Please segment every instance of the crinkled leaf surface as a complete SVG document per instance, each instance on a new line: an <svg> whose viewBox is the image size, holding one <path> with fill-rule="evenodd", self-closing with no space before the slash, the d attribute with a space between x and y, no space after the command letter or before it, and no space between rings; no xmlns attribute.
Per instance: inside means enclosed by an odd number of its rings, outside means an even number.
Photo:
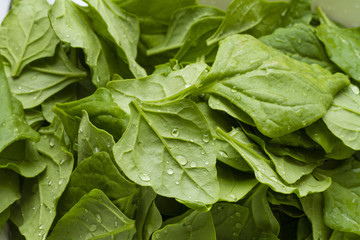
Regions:
<svg viewBox="0 0 360 240"><path fill-rule="evenodd" d="M349 84L349 79L344 75L339 73L333 74L317 65L310 65L293 59L276 50L272 49L250 35L234 35L221 42L219 51L213 66L204 82L210 82L205 91L225 98L245 112L253 119L256 126L265 136L276 137L284 135L309 125L323 116L332 102L334 95L340 90Z"/></svg>
<svg viewBox="0 0 360 240"><path fill-rule="evenodd" d="M350 85L350 86L340 92L335 98L331 106L327 112L323 117L323 120L331 132L337 137L347 146L355 150L360 150L360 92L358 87L354 85Z"/></svg>
<svg viewBox="0 0 360 240"><path fill-rule="evenodd" d="M124 239L131 240L135 232L135 225L134 221L126 217L108 198L102 191L95 189L80 199L80 201L57 222L48 240L74 240L97 239Z"/></svg>
<svg viewBox="0 0 360 240"><path fill-rule="evenodd" d="M86 77L86 73L76 68L66 55L66 54L62 48L59 48L55 56L51 58L42 59L28 66L18 78L12 78L10 72L10 68L6 68L7 76L10 88L13 94L22 104L25 109L29 109L41 104L45 100L66 87L71 84L78 81L82 78Z"/></svg>
<svg viewBox="0 0 360 240"><path fill-rule="evenodd" d="M11 76L19 76L25 66L37 59L53 56L55 52L55 49L59 41L50 25L48 17L48 13L50 6L45 0L25 0L21 1L17 1L13 6L12 9L3 22L0 29L0 53L8 60L11 65Z"/></svg>
<svg viewBox="0 0 360 240"><path fill-rule="evenodd" d="M195 103L187 99L184 99L162 104L142 104L138 102L132 102L130 106L131 110L131 116L129 124L123 136L116 144L113 149L116 161L124 173L132 180L138 184L144 186L151 186L155 192L161 195L185 201L203 204L210 204L217 201L219 194L219 186L216 178L215 155L212 146L211 134L208 124Z"/></svg>

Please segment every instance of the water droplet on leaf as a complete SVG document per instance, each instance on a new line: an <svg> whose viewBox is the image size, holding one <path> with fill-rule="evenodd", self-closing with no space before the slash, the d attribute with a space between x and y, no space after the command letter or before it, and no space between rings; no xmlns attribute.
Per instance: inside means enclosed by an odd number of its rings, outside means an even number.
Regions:
<svg viewBox="0 0 360 240"><path fill-rule="evenodd" d="M175 137L178 137L180 133L178 128L175 128L171 130L171 135Z"/></svg>
<svg viewBox="0 0 360 240"><path fill-rule="evenodd" d="M186 157L182 155L178 155L176 158L176 159L180 165L181 164L183 166L187 164L187 158Z"/></svg>
<svg viewBox="0 0 360 240"><path fill-rule="evenodd" d="M171 168L167 170L167 174L172 175L174 173L173 168L172 170Z"/></svg>
<svg viewBox="0 0 360 240"><path fill-rule="evenodd" d="M203 134L202 139L204 143L208 143L210 140L210 136L207 134Z"/></svg>
<svg viewBox="0 0 360 240"><path fill-rule="evenodd" d="M147 182L151 180L150 176L148 174L144 173L140 173L139 176L142 181Z"/></svg>
<svg viewBox="0 0 360 240"><path fill-rule="evenodd" d="M190 167L195 168L197 166L196 162L191 162L190 165Z"/></svg>

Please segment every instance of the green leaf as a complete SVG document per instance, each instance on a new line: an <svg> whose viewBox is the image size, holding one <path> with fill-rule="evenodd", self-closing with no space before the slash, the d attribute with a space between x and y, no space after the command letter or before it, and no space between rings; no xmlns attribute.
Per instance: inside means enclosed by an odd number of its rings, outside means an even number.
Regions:
<svg viewBox="0 0 360 240"><path fill-rule="evenodd" d="M234 35L222 41L213 67L204 81L204 87L206 92L225 98L250 116L260 132L269 137L277 137L287 134L311 124L323 116L331 104L336 93L349 84L349 78L339 73L333 74L317 65L309 65L293 59L267 46L250 35Z"/></svg>
<svg viewBox="0 0 360 240"><path fill-rule="evenodd" d="M13 94L22 104L25 109L32 108L41 104L45 100L66 87L71 84L78 81L82 78L86 77L86 73L76 68L68 58L62 48L58 48L55 56L51 58L47 58L39 60L36 62L31 64L23 70L22 74L17 78L12 78L10 75L10 69L5 67L10 88Z"/></svg>
<svg viewBox="0 0 360 240"><path fill-rule="evenodd" d="M225 15L223 12L216 8L211 7L207 6L191 6L193 7L182 8L176 11L173 16L170 22L168 30L165 37L162 42L154 47L147 50L147 55L152 55L156 54L181 47L185 42L187 36L191 28L198 22L204 19L211 17L217 17Z"/></svg>
<svg viewBox="0 0 360 240"><path fill-rule="evenodd" d="M95 189L80 199L78 203L57 222L48 240L55 240L59 239L64 240L69 240L102 239L124 239L131 240L135 232L135 226L134 221L128 218L118 209L112 203L102 191ZM75 229L74 226L78 226Z"/></svg>
<svg viewBox="0 0 360 240"><path fill-rule="evenodd" d="M8 146L17 141L22 140L27 140L38 141L39 137L38 133L34 131L31 127L27 125L22 107L20 102L12 97L5 74L1 58L0 59L0 103L1 101L0 110L1 113L0 118L0 152L4 150Z"/></svg>
<svg viewBox="0 0 360 240"><path fill-rule="evenodd" d="M90 122L88 113L84 110L82 113L82 118L79 126L78 137L78 163L98 152L105 152L112 156L112 148L115 143L113 137L107 132L101 129L97 128Z"/></svg>
<svg viewBox="0 0 360 240"><path fill-rule="evenodd" d="M89 8L91 17L95 31L99 33L103 37L115 43L117 52L119 56L122 56L123 60L128 64L131 71L136 78L143 77L147 75L145 71L136 61L138 40L139 38L139 26L137 17L128 13L120 8L111 1L109 0L86 0L86 3L89 4Z"/></svg>
<svg viewBox="0 0 360 240"><path fill-rule="evenodd" d="M313 235L313 239L329 239L331 232L331 231L325 223L324 218L323 212L324 200L322 193L314 193L316 194L311 194L305 197L301 198L300 199L302 206L306 215L309 219L312 225Z"/></svg>
<svg viewBox="0 0 360 240"><path fill-rule="evenodd" d="M59 117L63 123L66 131L72 141L77 140L78 128L83 110L87 111L90 121L97 127L103 129L114 136L115 139L119 139L126 127L128 120L128 115L114 103L109 90L104 88L98 88L94 94L76 101L63 103L56 103L53 110Z"/></svg>
<svg viewBox="0 0 360 240"><path fill-rule="evenodd" d="M208 46L223 39L233 34L240 33L251 30L259 35L263 35L271 33L276 27L280 25L282 17L282 14L286 13L287 9L288 9L290 4L286 1L282 1L250 0L235 0L228 6L227 10L226 15L222 23L213 36L212 36L207 40Z"/></svg>
<svg viewBox="0 0 360 240"><path fill-rule="evenodd" d="M244 207L248 208L250 211L242 230L239 235L238 239L276 239L280 231L280 227L279 223L275 217L266 198L267 186L263 185L259 185L254 191L252 195L248 198L244 204Z"/></svg>
<svg viewBox="0 0 360 240"><path fill-rule="evenodd" d="M39 155L35 147L33 142L21 140L11 144L0 153L0 168L6 168L10 169L23 176L29 178L37 176L40 173L46 168L46 163Z"/></svg>
<svg viewBox="0 0 360 240"><path fill-rule="evenodd" d="M238 240L240 232L243 228L248 216L249 212L248 208L242 206L237 204L227 203L217 203L212 207L211 212L216 232L217 239L228 240Z"/></svg>
<svg viewBox="0 0 360 240"><path fill-rule="evenodd" d="M359 239L359 235L351 233L346 232L342 232L338 231L335 230L332 235L331 234L330 240L355 240Z"/></svg>
<svg viewBox="0 0 360 240"><path fill-rule="evenodd" d="M88 193L93 189L98 189L104 192L110 200L116 200L130 196L134 194L138 191L136 185L130 182L122 176L118 169L115 166L109 154L105 152L98 152L90 157L82 161L75 169L72 173L69 183L65 191L61 197L58 209L58 215L61 217L80 200L80 198Z"/></svg>
<svg viewBox="0 0 360 240"><path fill-rule="evenodd" d="M223 164L217 163L217 175L219 183L220 189L220 196L219 200L221 201L236 202L241 199L245 197L258 183L258 182L252 175L241 172L234 169Z"/></svg>
<svg viewBox="0 0 360 240"><path fill-rule="evenodd" d="M321 23L317 28L317 35L324 44L329 57L334 63L340 67L343 71L356 80L360 82L360 28L343 28L338 26L328 18L322 9L317 8L317 14L319 15Z"/></svg>
<svg viewBox="0 0 360 240"><path fill-rule="evenodd" d="M336 169L325 174L332 176L332 184L324 193L324 216L326 225L335 230L339 231L356 233L356 234L360 235L360 211L359 207L360 199L360 192L359 188L360 184L359 178L360 164L358 160L350 159Z"/></svg>
<svg viewBox="0 0 360 240"><path fill-rule="evenodd" d="M122 138L116 144L113 149L116 162L127 176L136 183L143 186L151 186L157 194L181 200L187 202L192 202L202 204L211 204L217 201L219 192L219 186L216 178L215 155L212 145L211 133L208 124L195 103L187 99L184 99L162 104L145 104L137 102L132 102L130 106L131 110L131 115L130 122Z"/></svg>
<svg viewBox="0 0 360 240"><path fill-rule="evenodd" d="M25 66L37 59L53 56L55 52L56 47L59 42L52 29L48 18L49 4L44 0L25 0L13 5L12 9L3 22L0 29L0 53L8 60L11 65L11 76L19 76Z"/></svg>
<svg viewBox="0 0 360 240"><path fill-rule="evenodd" d="M19 176L14 172L8 169L0 169L0 195L2 196L0 202L0 214L4 211L12 204L17 200L21 198L21 195L19 191L20 182L19 181Z"/></svg>
<svg viewBox="0 0 360 240"><path fill-rule="evenodd" d="M201 19L193 24L189 30L183 43L178 51L175 55L174 58L181 62L193 62L197 61L200 57L204 57L206 62L212 63L214 61L217 51L218 47L216 44L210 45L210 46L206 44L206 39L213 35L221 23L224 17L206 17L208 18Z"/></svg>
<svg viewBox="0 0 360 240"><path fill-rule="evenodd" d="M353 155L356 151L348 147L338 138L330 131L326 125L323 120L318 120L318 121L309 126L305 128L306 133L325 150L326 154L327 157L335 159L346 159Z"/></svg>
<svg viewBox="0 0 360 240"><path fill-rule="evenodd" d="M7 208L7 209L1 212L0 213L0 230L1 228L3 233L3 230L4 232L3 227L6 223L8 220L10 216L10 208Z"/></svg>
<svg viewBox="0 0 360 240"><path fill-rule="evenodd" d="M347 146L355 150L360 150L360 100L359 89L356 85L351 85L339 93L335 98L331 106L323 117L323 120L331 132L337 137Z"/></svg>
<svg viewBox="0 0 360 240"><path fill-rule="evenodd" d="M25 179L22 185L22 197L13 208L11 219L17 226L26 239L41 240L46 237L54 219L56 214L56 209L58 201L68 182L73 168L74 163L73 156L64 148L63 139L57 135L64 131L60 126L53 124L48 127L41 129L41 139L36 146L47 166L44 172L35 178L29 178Z"/></svg>
<svg viewBox="0 0 360 240"><path fill-rule="evenodd" d="M135 224L136 228L136 232L133 240L149 240L152 234L161 227L162 221L162 217L155 203L155 199L157 195L154 192L151 188L147 187L140 187L140 193L137 204L137 208L135 217L136 221Z"/></svg>
<svg viewBox="0 0 360 240"><path fill-rule="evenodd" d="M297 60L305 62L309 64L318 64L323 67L331 71L337 70L335 65L331 62L321 41L317 37L315 32L315 28L309 25L303 24L295 24L294 26L286 28L279 28L275 30L272 34L264 36L259 39L265 44L281 51L287 55Z"/></svg>
<svg viewBox="0 0 360 240"><path fill-rule="evenodd" d="M200 62L187 65L185 68L178 70L172 71L168 74L164 73L154 74L144 78L134 79L118 80L110 81L106 87L110 90L115 103L119 105L121 109L130 114L130 109L129 105L132 100L137 99L145 102L148 101L160 101L175 98L187 94L187 92L194 88L194 86L200 83L201 77L204 73L206 71L207 65Z"/></svg>
<svg viewBox="0 0 360 240"><path fill-rule="evenodd" d="M253 170L255 174L256 179L260 182L271 187L274 191L286 194L294 193L300 197L306 196L307 194L317 192L322 192L330 186L331 182L330 178L318 179L311 175L306 175L293 184L284 183L283 181L275 170L271 161L262 149L252 141L239 129L235 129L228 133L218 128L218 133L228 142L231 144L233 148L239 152Z"/></svg>
<svg viewBox="0 0 360 240"><path fill-rule="evenodd" d="M166 225L165 227L155 232L152 236L152 240L160 239L165 240L175 239L182 240L193 240L200 239L215 240L216 238L215 228L213 223L211 213L207 212L192 211L192 212L188 214L180 221L176 223Z"/></svg>
<svg viewBox="0 0 360 240"><path fill-rule="evenodd" d="M49 13L51 24L56 34L62 42L68 43L71 47L83 49L86 57L86 62L89 66L91 70L92 82L97 86L104 86L110 79L112 74L109 65L107 57L106 59L107 54L105 49L98 37L92 29L88 20L77 8L74 3L69 0L57 0L54 4Z"/></svg>

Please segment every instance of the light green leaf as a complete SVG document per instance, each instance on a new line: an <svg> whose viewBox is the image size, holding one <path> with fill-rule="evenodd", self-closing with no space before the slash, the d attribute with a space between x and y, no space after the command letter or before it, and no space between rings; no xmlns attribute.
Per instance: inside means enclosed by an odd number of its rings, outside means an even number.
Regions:
<svg viewBox="0 0 360 240"><path fill-rule="evenodd" d="M160 239L165 240L170 240L174 239L181 240L196 240L200 239L215 240L216 238L215 228L213 223L211 214L208 212L193 211L185 217L180 221L176 223L166 225L165 227L155 232L152 236L152 240Z"/></svg>
<svg viewBox="0 0 360 240"><path fill-rule="evenodd" d="M14 207L14 211L12 211L11 220L16 224L20 231L27 239L38 240L42 240L46 237L54 219L56 214L56 209L58 201L68 182L73 168L74 163L73 156L64 147L62 138L59 138L58 134L64 131L61 127L54 124L46 128L41 129L41 139L36 146L47 166L44 172L35 178L29 178L24 180L22 187L22 197ZM56 129L58 127L61 129Z"/></svg>
<svg viewBox="0 0 360 240"><path fill-rule="evenodd" d="M99 39L89 24L88 19L79 10L71 0L57 0L50 11L49 15L52 26L56 34L60 39L61 41L69 44L74 48L80 48L84 50L86 58L86 62L89 66L91 70L92 82L97 86L104 86L110 79L112 74L106 57L107 55Z"/></svg>
<svg viewBox="0 0 360 240"><path fill-rule="evenodd" d="M0 168L8 168L25 177L30 178L37 176L40 173L46 168L46 163L39 155L35 147L33 142L21 140L11 144L0 153Z"/></svg>
<svg viewBox="0 0 360 240"><path fill-rule="evenodd" d="M219 194L219 186L216 178L215 155L212 145L211 133L208 124L195 103L187 99L184 99L162 104L144 104L137 102L132 102L130 106L131 110L131 116L129 125L121 139L115 145L113 149L116 162L127 176L136 183L143 186L151 186L157 194L172 198L176 198L182 201L203 204L211 204L217 201ZM186 147L187 151L183 151Z"/></svg>
<svg viewBox="0 0 360 240"><path fill-rule="evenodd" d="M338 26L328 18L323 10L317 7L317 14L319 15L321 23L317 28L317 35L322 42L325 46L327 52L330 59L337 65L346 73L359 82L360 80L360 28L343 28Z"/></svg>
<svg viewBox="0 0 360 240"><path fill-rule="evenodd" d="M127 12L120 8L111 1L109 0L85 0L89 5L89 14L91 17L95 32L98 32L103 37L115 43L117 52L129 66L130 70L136 78L143 77L147 75L145 71L136 61L138 40L139 38L139 26L137 17Z"/></svg>
<svg viewBox="0 0 360 240"><path fill-rule="evenodd" d="M359 89L356 85L351 85L339 93L335 98L331 106L323 117L323 120L331 132L337 137L347 146L355 150L360 150L360 100Z"/></svg>
<svg viewBox="0 0 360 240"><path fill-rule="evenodd" d="M71 84L78 81L82 78L86 77L86 73L76 68L68 58L62 48L58 48L55 56L51 58L41 59L25 68L22 73L18 78L12 78L10 74L10 67L5 68L10 88L13 94L22 104L25 109L32 108L41 104L45 100L66 87Z"/></svg>
<svg viewBox="0 0 360 240"><path fill-rule="evenodd" d="M114 239L131 240L135 232L135 225L134 221L126 217L107 197L102 191L95 189L80 199L78 203L58 221L48 239L51 240L75 240L98 239ZM75 228L72 226L78 226Z"/></svg>
<svg viewBox="0 0 360 240"><path fill-rule="evenodd" d="M349 79L344 75L339 73L333 74L317 65L310 65L293 59L276 50L272 49L250 35L234 35L222 41L214 64L204 82L204 91L225 98L250 116L258 129L263 134L270 137L278 137L292 132L311 124L323 116L331 104L336 93L349 84Z"/></svg>
<svg viewBox="0 0 360 240"><path fill-rule="evenodd" d="M137 99L144 101L159 101L178 97L185 94L199 84L202 76L206 70L207 66L205 63L200 62L187 65L185 68L178 70L172 71L168 74L164 73L154 74L144 78L136 79L118 80L110 81L106 87L110 90L115 103L119 105L121 109L130 114L130 110L129 105L132 100Z"/></svg>
<svg viewBox="0 0 360 240"><path fill-rule="evenodd" d="M11 76L19 76L25 66L37 59L53 56L55 52L56 47L59 42L52 29L48 17L49 5L46 0L25 0L16 2L12 7L12 9L3 22L0 28L0 53L8 60L11 65Z"/></svg>

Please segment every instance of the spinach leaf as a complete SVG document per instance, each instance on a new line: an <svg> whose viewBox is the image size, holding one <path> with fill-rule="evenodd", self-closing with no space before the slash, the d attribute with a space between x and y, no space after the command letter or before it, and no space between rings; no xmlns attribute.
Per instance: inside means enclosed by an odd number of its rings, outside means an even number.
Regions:
<svg viewBox="0 0 360 240"><path fill-rule="evenodd" d="M28 178L23 181L21 193L22 197L17 203L11 213L11 219L18 227L21 233L28 239L41 240L46 237L50 229L52 223L56 215L56 209L58 201L64 190L69 180L73 168L74 160L72 154L64 148L64 140L62 134L64 130L61 125L56 125L55 122L47 128L41 129L41 137L36 146L47 166L44 172L35 178Z"/></svg>
<svg viewBox="0 0 360 240"><path fill-rule="evenodd" d="M242 206L237 204L227 203L216 203L211 210L211 213L216 231L217 239L232 240L239 239L239 235L244 226L246 220L249 214L248 208Z"/></svg>
<svg viewBox="0 0 360 240"><path fill-rule="evenodd" d="M336 93L349 84L348 78L340 73L332 74L317 65L309 65L295 60L265 45L250 35L234 35L222 41L215 62L204 82L205 91L215 95L223 97L245 112L253 119L256 126L264 135L271 137L278 137L287 134L311 124L323 116L330 105Z"/></svg>
<svg viewBox="0 0 360 240"><path fill-rule="evenodd" d="M189 239L187 240L204 239L215 240L216 238L215 228L212 220L211 213L207 212L192 211L192 212L186 214L184 218L180 221L176 223L166 225L165 227L155 232L152 237L152 240L161 239L177 239L182 240Z"/></svg>
<svg viewBox="0 0 360 240"><path fill-rule="evenodd" d="M96 34L92 29L86 16L83 15L71 0L57 0L50 10L49 15L52 27L61 41L69 44L74 48L80 48L84 50L86 58L86 62L91 70L92 81L95 86L104 86L110 79L112 74L113 74L108 63L107 55L105 46L103 46Z"/></svg>
<svg viewBox="0 0 360 240"><path fill-rule="evenodd" d="M323 117L324 122L331 132L343 142L347 146L355 150L360 150L359 122L360 116L360 101L359 88L355 85L351 85L340 92L335 98L331 106Z"/></svg>
<svg viewBox="0 0 360 240"><path fill-rule="evenodd" d="M161 44L147 50L147 55L152 55L156 54L176 48L180 47L184 44L187 35L193 25L202 20L211 17L224 16L223 12L215 8L207 6L191 6L193 7L182 8L175 12L171 20L169 28L164 39Z"/></svg>
<svg viewBox="0 0 360 240"><path fill-rule="evenodd" d="M137 18L123 10L109 0L100 1L98 0L85 0L89 5L90 14L92 19L92 23L96 32L106 39L108 39L115 43L117 52L128 65L131 71L136 78L143 77L147 75L144 69L136 62L137 50L136 46L139 38L139 27ZM104 28L105 25L108 28Z"/></svg>
<svg viewBox="0 0 360 240"><path fill-rule="evenodd" d="M4 20L0 28L0 52L9 62L11 66L11 76L18 77L25 66L37 59L53 56L55 52L55 49L59 41L50 25L48 17L48 13L50 6L45 0L35 0L35 5L33 0L26 0L22 1L18 1Z"/></svg>
<svg viewBox="0 0 360 240"><path fill-rule="evenodd" d="M80 201L68 212L61 218L54 228L48 240L63 239L76 239L80 240L93 238L100 239L126 239L130 240L134 236L135 230L135 226L134 221L128 218L118 209L112 203L102 191L95 189L80 199ZM78 226L75 231L72 226Z"/></svg>
<svg viewBox="0 0 360 240"><path fill-rule="evenodd" d="M335 65L331 62L321 41L317 37L316 33L316 29L311 26L304 24L299 23L287 28L278 28L271 34L258 38L267 45L279 50L283 52L287 55L297 60L305 62L309 64L318 64L323 67L333 72L337 69Z"/></svg>
<svg viewBox="0 0 360 240"><path fill-rule="evenodd" d="M116 162L127 176L136 183L142 186L151 186L157 194L185 201L203 204L211 204L217 201L219 193L219 189L218 182L216 178L215 159L215 154L212 147L211 133L208 124L195 103L187 99L183 99L167 103L159 104L147 104L133 101L130 105L131 113L130 122L123 136L115 145L113 150ZM188 151L184 151L185 147Z"/></svg>
<svg viewBox="0 0 360 240"><path fill-rule="evenodd" d="M351 28L347 29L338 26L327 17L325 13L321 8L317 8L317 13L320 18L321 24L317 28L317 35L322 42L325 46L327 52L330 59L352 78L360 82L360 73L359 69L360 65L360 28Z"/></svg>
<svg viewBox="0 0 360 240"><path fill-rule="evenodd" d="M86 77L86 73L76 68L68 58L61 46L54 57L39 60L28 66L18 78L12 78L10 75L10 68L5 68L10 88L13 94L22 104L25 109L29 109L39 105L46 99L73 83L78 81L82 78Z"/></svg>
<svg viewBox="0 0 360 240"><path fill-rule="evenodd" d="M4 212L5 210L17 200L21 198L21 195L19 189L20 184L19 180L19 176L14 172L8 169L0 169L0 183L1 181L0 189L0 193L2 197L0 201L0 213Z"/></svg>

